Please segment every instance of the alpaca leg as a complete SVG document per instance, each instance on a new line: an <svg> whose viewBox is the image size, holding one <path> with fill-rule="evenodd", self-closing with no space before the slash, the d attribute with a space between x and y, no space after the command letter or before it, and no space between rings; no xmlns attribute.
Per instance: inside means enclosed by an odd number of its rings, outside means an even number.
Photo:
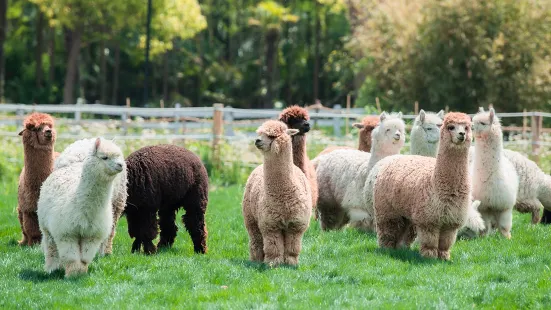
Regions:
<svg viewBox="0 0 551 310"><path fill-rule="evenodd" d="M201 188L195 193L191 192L187 194L184 206L186 212L183 217L183 221L186 228L191 237L194 247L194 252L203 254L207 252L207 238L208 234L205 220L205 216L208 200L207 193L204 193Z"/></svg>
<svg viewBox="0 0 551 310"><path fill-rule="evenodd" d="M50 273L60 268L60 264L59 257L56 245L54 240L48 231L44 231L42 237L42 244L43 251L45 255L45 272Z"/></svg>
<svg viewBox="0 0 551 310"><path fill-rule="evenodd" d="M402 247L409 248L415 239L416 237L415 227L414 226L411 222L407 221L407 225L404 230L399 240L400 240L398 246Z"/></svg>
<svg viewBox="0 0 551 310"><path fill-rule="evenodd" d="M299 258L299 254L301 250L302 238L305 230L298 231L294 231L289 231L284 234L284 263L291 265L298 265Z"/></svg>
<svg viewBox="0 0 551 310"><path fill-rule="evenodd" d="M536 224L539 223L541 218L540 215L541 203L537 200L531 200L527 201L517 202L514 207L514 209L522 213L531 213L532 217L532 224Z"/></svg>
<svg viewBox="0 0 551 310"><path fill-rule="evenodd" d="M158 231L156 212L140 212L137 207L127 208L128 230L130 237L136 238L132 245L132 253L139 252L142 245L143 245L144 253L148 254L152 254L156 253L156 248L152 241L156 238Z"/></svg>
<svg viewBox="0 0 551 310"><path fill-rule="evenodd" d="M20 223L22 234L22 240L21 240L17 243L20 245L27 245L28 242L28 238L25 230L24 221L24 216L18 205L17 210L18 214L18 218Z"/></svg>
<svg viewBox="0 0 551 310"><path fill-rule="evenodd" d="M265 254L264 262L273 266L281 265L284 261L285 246L284 243L284 237L281 231L277 230L273 230L271 231L265 231L262 233L263 237L264 254Z"/></svg>
<svg viewBox="0 0 551 310"><path fill-rule="evenodd" d="M85 266L82 264L80 256L80 248L77 240L60 240L56 242L58 250L60 260L65 269L65 277L69 277L78 275L87 271Z"/></svg>
<svg viewBox="0 0 551 310"><path fill-rule="evenodd" d="M492 231L492 226L493 218L492 214L488 211L480 211L481 217L483 219L484 223L485 229L480 232L481 237L482 236L485 236Z"/></svg>
<svg viewBox="0 0 551 310"><path fill-rule="evenodd" d="M88 239L84 238L80 240L80 258L83 265L87 268L87 267L93 260L96 254L99 250L101 245L102 245L102 240L100 239Z"/></svg>
<svg viewBox="0 0 551 310"><path fill-rule="evenodd" d="M497 216L498 225L500 232L505 238L510 239L511 239L512 217L512 209L507 209L509 210L505 210L495 216Z"/></svg>
<svg viewBox="0 0 551 310"><path fill-rule="evenodd" d="M113 205L113 222L110 234L106 240L102 242L99 252L102 255L108 255L112 254L112 252L113 240L116 234L116 230L118 221L121 216L123 211L124 211L124 205L120 206L121 202L114 202Z"/></svg>
<svg viewBox="0 0 551 310"><path fill-rule="evenodd" d="M170 207L159 211L159 220L160 236L160 240L157 245L158 248L165 247L170 247L173 245L178 229L175 223L176 216L176 212L177 208Z"/></svg>
<svg viewBox="0 0 551 310"><path fill-rule="evenodd" d="M390 248L394 249L398 247L398 244L404 232L405 232L406 224L403 218L394 218L390 219L378 218L376 223L377 229L377 235L378 243L379 247L386 248Z"/></svg>
<svg viewBox="0 0 551 310"><path fill-rule="evenodd" d="M440 231L440 233L438 247L438 257L441 259L445 260L449 260L450 258L450 249L455 242L456 240L457 233L457 229L444 229Z"/></svg>
<svg viewBox="0 0 551 310"><path fill-rule="evenodd" d="M332 204L319 202L317 207L319 215L320 222L320 226L322 230L337 230L342 228L349 221L348 216L344 210L343 210L335 204Z"/></svg>
<svg viewBox="0 0 551 310"><path fill-rule="evenodd" d="M38 221L38 216L36 212L23 212L23 220L24 230L26 234L27 238L27 245L31 246L40 243L41 239L41 234Z"/></svg>
<svg viewBox="0 0 551 310"><path fill-rule="evenodd" d="M249 248L250 260L256 262L260 262L264 261L263 238L260 230L256 222L249 221L245 223L249 236Z"/></svg>
<svg viewBox="0 0 551 310"><path fill-rule="evenodd" d="M541 219L540 223L543 224L551 224L551 211L549 210L544 209L542 218Z"/></svg>
<svg viewBox="0 0 551 310"><path fill-rule="evenodd" d="M418 227L417 231L419 239L420 247L420 253L423 257L430 258L438 258L439 253L438 248L439 250L439 236L438 231L433 228L422 227Z"/></svg>

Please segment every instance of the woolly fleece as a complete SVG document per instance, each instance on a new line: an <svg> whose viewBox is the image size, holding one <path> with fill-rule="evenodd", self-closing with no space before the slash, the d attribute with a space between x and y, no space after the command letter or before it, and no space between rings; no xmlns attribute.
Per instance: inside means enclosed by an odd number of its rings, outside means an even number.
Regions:
<svg viewBox="0 0 551 310"><path fill-rule="evenodd" d="M358 150L365 152L371 152L372 136L372 132L379 123L379 116L374 116L370 115L363 118L361 122L352 124L352 126L359 129L358 142ZM340 149L354 149L354 148L343 146L331 146L324 149L318 156L329 153L335 150Z"/></svg>

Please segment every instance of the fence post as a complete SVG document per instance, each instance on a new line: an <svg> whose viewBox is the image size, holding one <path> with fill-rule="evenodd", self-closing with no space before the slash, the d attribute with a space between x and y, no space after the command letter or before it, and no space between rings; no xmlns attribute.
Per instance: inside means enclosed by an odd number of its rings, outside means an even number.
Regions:
<svg viewBox="0 0 551 310"><path fill-rule="evenodd" d="M346 98L346 114L350 114L351 98L349 93ZM348 136L349 132L349 119L347 116L345 119L345 135Z"/></svg>
<svg viewBox="0 0 551 310"><path fill-rule="evenodd" d="M76 110L75 115L74 115L76 123L81 121L81 111ZM84 101L84 99L79 97L80 98L77 98L76 104L77 108L78 108L83 105Z"/></svg>
<svg viewBox="0 0 551 310"><path fill-rule="evenodd" d="M181 126L178 126L180 122L180 111L179 111L181 106L180 103L176 103L175 106L176 112L175 110L174 119L174 129L173 133L174 135L178 135L181 128ZM161 98L161 104L163 107L161 108L164 108L163 100Z"/></svg>
<svg viewBox="0 0 551 310"><path fill-rule="evenodd" d="M419 113L419 105L418 101L415 101L414 104L414 115L418 115Z"/></svg>
<svg viewBox="0 0 551 310"><path fill-rule="evenodd" d="M215 167L219 167L220 163L220 149L219 145L220 141L223 131L223 111L224 105L220 103L217 103L213 105L214 110L213 115L213 144L212 148L213 154L213 163Z"/></svg>
<svg viewBox="0 0 551 310"><path fill-rule="evenodd" d="M233 107L229 106L226 106L226 109L230 109L228 112L227 110L225 111L223 119L225 124L224 128L224 132L225 136L235 136L233 128L234 115L233 111L231 109Z"/></svg>
<svg viewBox="0 0 551 310"><path fill-rule="evenodd" d="M528 120L527 115L527 111L525 108L523 111L523 118L522 137L523 139L527 138L527 126Z"/></svg>
<svg viewBox="0 0 551 310"><path fill-rule="evenodd" d="M334 135L338 137L339 137L342 135L341 130L342 123L341 125L342 118L340 117L334 117L333 119ZM342 109L342 106L339 104L335 104L333 108L334 110L338 110L336 112L340 114Z"/></svg>
<svg viewBox="0 0 551 310"><path fill-rule="evenodd" d="M542 125L542 119L541 114L540 116L538 112L534 112L531 118L532 141L532 154L534 162L539 163L540 138L540 136Z"/></svg>
<svg viewBox="0 0 551 310"><path fill-rule="evenodd" d="M128 132L128 125L127 120L128 120L130 116L129 115L126 111L121 114L121 119L123 127L123 132L125 136ZM130 99L128 96L126 99L126 104L125 109L131 108L130 107Z"/></svg>

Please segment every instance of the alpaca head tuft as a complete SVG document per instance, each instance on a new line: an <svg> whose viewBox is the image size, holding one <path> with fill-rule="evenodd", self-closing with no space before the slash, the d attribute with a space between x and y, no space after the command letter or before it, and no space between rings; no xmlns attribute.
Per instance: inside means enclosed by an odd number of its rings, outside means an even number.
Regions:
<svg viewBox="0 0 551 310"><path fill-rule="evenodd" d="M299 135L303 135L309 131L310 131L309 115L307 110L303 108L296 105L293 105L283 110L279 116L279 121L284 123L289 127L287 128L295 129L299 130Z"/></svg>
<svg viewBox="0 0 551 310"><path fill-rule="evenodd" d="M380 123L375 128L372 133L372 148L376 147L385 152L398 153L405 143L405 124L402 118L401 112L397 113L388 114L383 111L379 117Z"/></svg>
<svg viewBox="0 0 551 310"><path fill-rule="evenodd" d="M455 147L468 150L470 146L472 138L471 123L471 119L467 114L456 112L450 112L445 116L440 134L440 147Z"/></svg>
<svg viewBox="0 0 551 310"><path fill-rule="evenodd" d="M429 143L438 143L440 138L440 129L443 123L442 116L443 118L443 111L440 111L438 114L430 112L426 112L421 109L419 114L414 121L413 125L412 132L416 130L416 129L420 129L417 134L421 134L423 137L422 141L425 141Z"/></svg>
<svg viewBox="0 0 551 310"><path fill-rule="evenodd" d="M477 114L472 119L475 136L476 139L486 139L490 137L495 137L501 139L502 134L500 121L495 113L495 109L491 108L486 112L481 108Z"/></svg>
<svg viewBox="0 0 551 310"><path fill-rule="evenodd" d="M114 176L119 173L123 171L125 167L124 157L120 148L116 144L111 141L103 139L98 137L95 141L91 154L90 159L93 164L95 169L99 169L108 176Z"/></svg>
<svg viewBox="0 0 551 310"><path fill-rule="evenodd" d="M299 129L288 128L286 124L280 121L270 120L264 123L258 128L256 132L258 136L255 141L255 145L257 148L265 153L271 153L278 154L285 147L290 147L291 141L291 136L299 133Z"/></svg>
<svg viewBox="0 0 551 310"><path fill-rule="evenodd" d="M56 139L56 132L54 128L54 119L49 114L34 112L26 117L23 123L24 128L19 133L23 140L24 144L35 149L46 150L52 150Z"/></svg>

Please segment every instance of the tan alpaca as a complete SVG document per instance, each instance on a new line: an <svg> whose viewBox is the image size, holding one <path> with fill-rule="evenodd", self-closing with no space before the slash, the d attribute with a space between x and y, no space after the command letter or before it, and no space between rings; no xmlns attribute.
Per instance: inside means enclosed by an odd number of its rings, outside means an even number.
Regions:
<svg viewBox="0 0 551 310"><path fill-rule="evenodd" d="M461 113L449 113L444 120L440 136L439 152L436 158L413 155L397 155L388 157L380 161L377 178L374 185L373 202L379 246L386 248L396 248L403 245L409 247L415 236L412 229L418 234L421 256L450 260L450 247L455 243L457 230L465 224L471 202L471 182L468 161L472 135L471 130L471 121L468 115Z"/></svg>
<svg viewBox="0 0 551 310"><path fill-rule="evenodd" d="M248 178L242 203L242 209L245 225L249 234L249 249L251 261L263 262L276 266L283 263L291 265L298 265L298 257L301 249L302 237L308 227L312 210L312 200L309 182L304 173L293 164L291 135L298 133L298 129L290 129L282 122L269 120L257 129L258 136L254 145L264 154L264 163L256 168Z"/></svg>
<svg viewBox="0 0 551 310"><path fill-rule="evenodd" d="M359 129L358 136L358 150L365 152L370 152L372 143L372 132L379 123L379 117L375 115L369 115L364 117L360 123L353 123L352 126ZM351 147L341 146L329 146L317 155L320 156L329 153L336 150L341 149L355 149Z"/></svg>

